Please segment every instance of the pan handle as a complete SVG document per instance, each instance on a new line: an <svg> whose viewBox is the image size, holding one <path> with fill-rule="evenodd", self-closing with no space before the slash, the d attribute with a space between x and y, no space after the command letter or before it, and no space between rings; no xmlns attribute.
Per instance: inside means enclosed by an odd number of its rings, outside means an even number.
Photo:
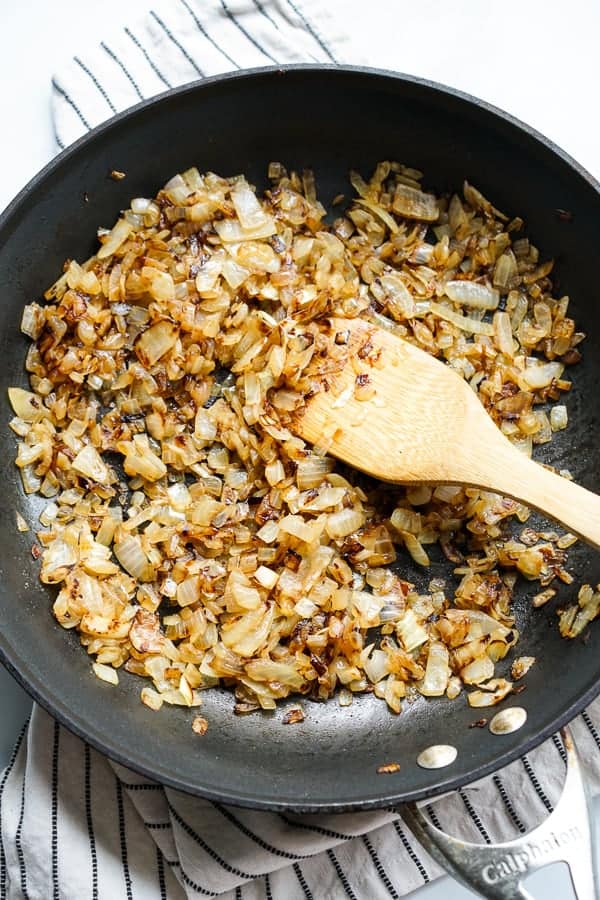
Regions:
<svg viewBox="0 0 600 900"><path fill-rule="evenodd" d="M435 827L414 803L404 805L399 812L424 847L439 864L459 881L488 900L535 900L520 882L534 871L554 862L563 861L568 864L571 878L577 900L598 900L594 860L594 844L587 796L581 766L570 730L564 727L561 731L567 758L567 773L561 797L551 815L535 829L513 841L489 845L479 845L457 840Z"/></svg>

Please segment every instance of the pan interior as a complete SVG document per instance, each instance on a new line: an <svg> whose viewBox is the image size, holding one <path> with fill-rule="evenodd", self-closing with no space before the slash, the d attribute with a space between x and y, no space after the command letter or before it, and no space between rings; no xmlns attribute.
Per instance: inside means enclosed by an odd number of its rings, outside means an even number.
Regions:
<svg viewBox="0 0 600 900"><path fill-rule="evenodd" d="M597 389L600 346L596 237L600 197L590 178L533 134L467 98L409 79L356 70L301 67L220 78L177 91L120 117L62 156L29 186L0 222L0 380L1 422L10 419L6 387L25 383L23 364L27 344L19 333L20 311L54 281L66 257L84 259L92 252L97 226L109 226L133 196L151 196L173 174L193 165L225 175L244 172L260 187L270 160L315 170L320 197L326 205L339 193L350 194L347 172L356 168L366 176L380 159L396 159L425 171L425 185L439 191L460 187L466 176L502 210L525 218L528 234L545 256L554 256L561 292L572 296L572 313L588 335L583 363L573 371L574 387L567 399L570 424L537 459L570 469L577 480L592 490L600 490L597 443L600 396ZM284 726L280 722L291 701L273 713L234 718L232 696L226 691L206 692L202 711L211 725L202 739L190 730L193 711L165 707L158 715L139 703L140 680L124 673L117 689L92 678L89 660L72 633L63 631L50 616L52 593L40 586L30 551L33 535L17 533L13 519L19 510L34 528L41 503L25 497L14 465L15 437L4 426L0 435L5 506L1 518L0 599L3 623L0 651L34 696L70 727L113 757L153 777L195 793L245 805L302 810L365 808L434 793L471 780L509 760L555 729L593 696L600 669L600 630L592 625L584 639L565 643L557 633L555 608L575 593L579 582L600 582L599 555L579 544L569 554L575 585L561 588L556 600L536 612L529 603L537 588L522 583L515 597L521 638L516 653L538 658L518 703L528 708L528 721L521 731L501 739L468 725L480 716L461 697L457 701L417 699L396 717L375 697L357 697L351 707L341 709L336 702L303 704L306 718L302 725ZM435 774L418 768L415 759L424 746L452 742L459 750L456 764ZM404 576L424 589L433 576L454 580L448 562L437 558L425 574L403 556L399 564ZM379 776L376 767L389 761L402 764L397 775ZM106 177L113 168L128 173L120 183ZM556 209L570 210L571 217L559 216Z"/></svg>

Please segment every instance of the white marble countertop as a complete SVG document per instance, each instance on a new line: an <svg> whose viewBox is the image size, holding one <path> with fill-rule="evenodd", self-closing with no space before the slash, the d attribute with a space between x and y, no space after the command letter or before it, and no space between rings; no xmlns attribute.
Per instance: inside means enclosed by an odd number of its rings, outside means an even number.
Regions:
<svg viewBox="0 0 600 900"><path fill-rule="evenodd" d="M357 50L364 57L364 47L374 47L370 64L384 68L394 68L450 84L486 99L525 120L560 144L593 174L600 178L600 135L596 94L600 79L598 40L600 33L600 5L597 0L519 0L508 0L495 4L477 4L472 0L423 0L418 4L405 5L394 0L368 0L359 16L353 13L353 30ZM23 185L51 158L56 149L50 115L50 76L82 46L99 40L123 21L124 0L53 0L22 0L16 3L0 0L0 120L4 125L0 153L3 177L0 181L0 210L6 205ZM0 668L0 766L4 765L18 729L28 714L30 701L7 673ZM553 867L533 877L528 886L536 898L563 899L571 896L565 871ZM475 896L447 878L412 895L420 900L466 900ZM151 0L127 0L126 13L128 22L151 5ZM330 0L329 7L344 20L345 0Z"/></svg>

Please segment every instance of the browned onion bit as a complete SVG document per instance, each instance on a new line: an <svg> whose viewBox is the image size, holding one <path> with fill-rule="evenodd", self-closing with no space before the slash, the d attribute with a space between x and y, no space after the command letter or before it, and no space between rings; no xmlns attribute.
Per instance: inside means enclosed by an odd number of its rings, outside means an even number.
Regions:
<svg viewBox="0 0 600 900"><path fill-rule="evenodd" d="M198 716L192 720L192 729L197 735L203 736L207 732L208 728L208 721L204 717Z"/></svg>

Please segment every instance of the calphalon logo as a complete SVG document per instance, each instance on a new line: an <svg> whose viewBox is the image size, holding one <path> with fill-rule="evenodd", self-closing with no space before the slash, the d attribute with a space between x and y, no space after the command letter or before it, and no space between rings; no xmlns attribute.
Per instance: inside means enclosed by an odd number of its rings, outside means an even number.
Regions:
<svg viewBox="0 0 600 900"><path fill-rule="evenodd" d="M513 852L508 852L495 862L485 866L482 870L482 875L485 882L491 885L495 884L507 877L523 874L528 871L531 863L541 859L554 852L555 848L561 848L580 840L583 836L579 826L574 826L568 830L557 833L551 832L548 837L538 842L531 841Z"/></svg>

